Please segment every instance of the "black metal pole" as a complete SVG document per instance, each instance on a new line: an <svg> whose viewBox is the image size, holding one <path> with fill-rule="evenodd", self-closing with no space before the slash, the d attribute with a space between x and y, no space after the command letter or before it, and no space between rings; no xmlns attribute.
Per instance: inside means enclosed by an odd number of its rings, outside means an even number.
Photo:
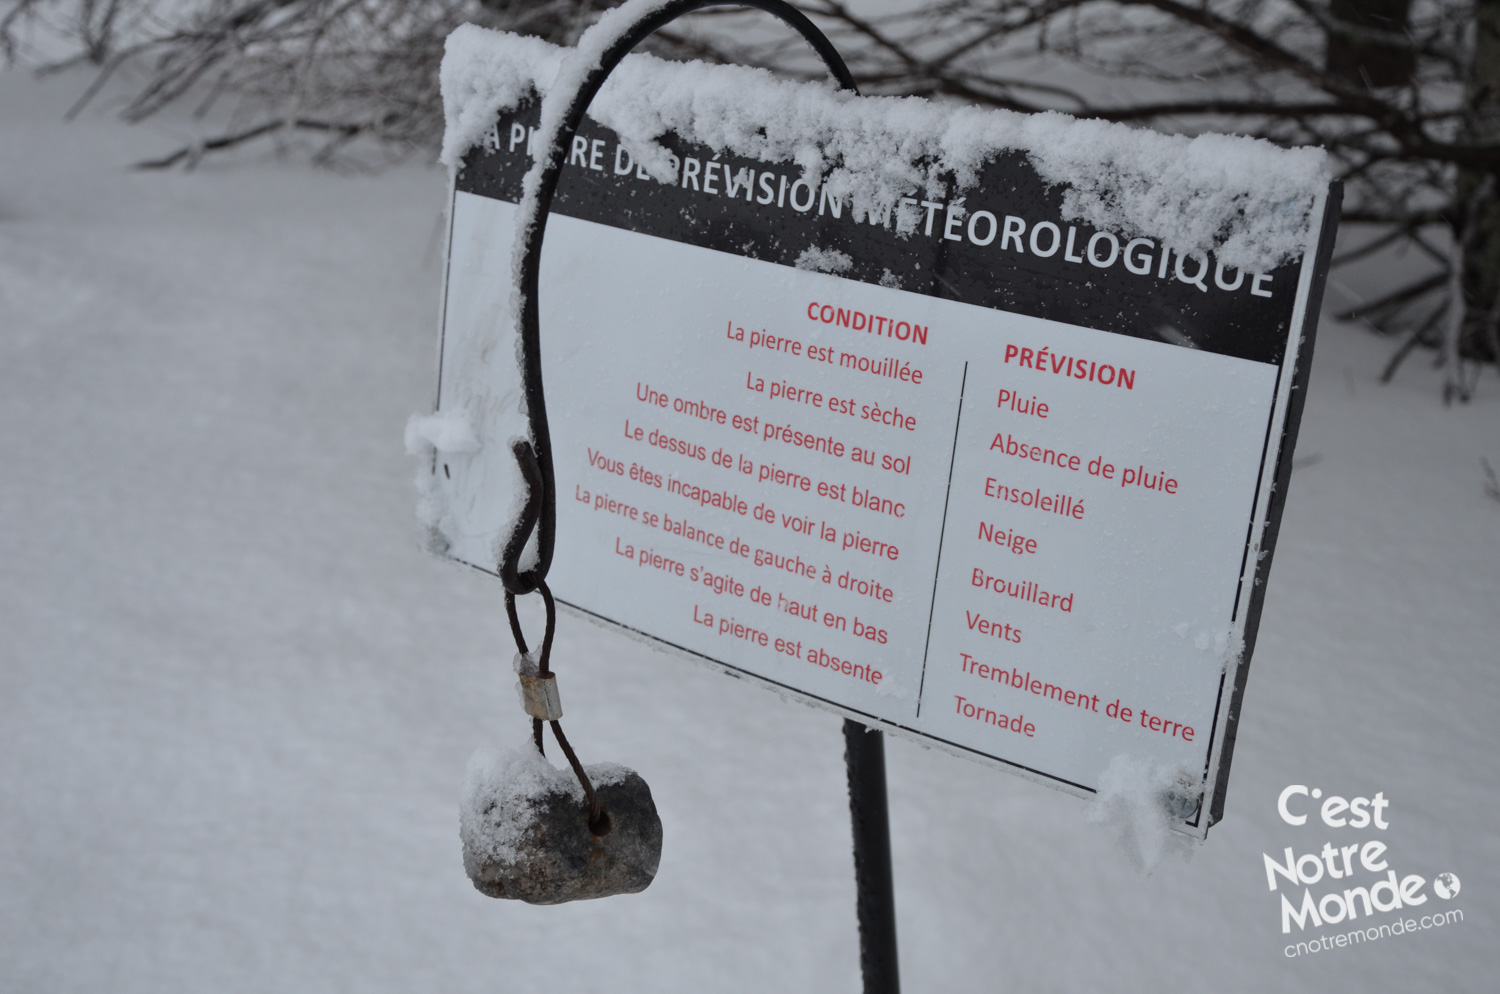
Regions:
<svg viewBox="0 0 1500 994"><path fill-rule="evenodd" d="M864 994L899 994L899 983L894 896L883 740L883 733L846 718L843 724L850 802L857 895L857 906Z"/></svg>

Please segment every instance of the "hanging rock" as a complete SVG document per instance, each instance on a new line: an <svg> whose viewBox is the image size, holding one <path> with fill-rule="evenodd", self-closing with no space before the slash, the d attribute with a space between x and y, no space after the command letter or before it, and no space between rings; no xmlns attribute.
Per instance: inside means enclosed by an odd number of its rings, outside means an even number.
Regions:
<svg viewBox="0 0 1500 994"><path fill-rule="evenodd" d="M651 883L659 865L663 833L649 788L640 776L626 767L605 763L584 767L605 810L607 826L596 826L602 834L591 832L584 792L571 770L554 768L528 741L522 748L505 753L483 748L470 757L459 820L465 870L477 889L490 897L516 899L540 906L642 891Z"/></svg>

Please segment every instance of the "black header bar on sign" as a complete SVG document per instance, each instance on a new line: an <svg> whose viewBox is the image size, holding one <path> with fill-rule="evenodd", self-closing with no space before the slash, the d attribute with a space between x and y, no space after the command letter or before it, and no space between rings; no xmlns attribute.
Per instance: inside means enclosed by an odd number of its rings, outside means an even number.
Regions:
<svg viewBox="0 0 1500 994"><path fill-rule="evenodd" d="M1021 152L1003 153L985 166L977 187L936 201L917 191L901 203L910 231L854 219L850 207L803 181L798 165L728 157L669 135L659 143L679 158L678 182L665 185L645 175L611 131L585 117L568 155L552 210L563 215L763 261L794 267L810 251L821 256L821 272L842 252L849 264L837 276L966 303L1270 364L1282 363L1297 288L1300 259L1262 275L1222 268L1210 257L1178 256L1145 239L1127 239L1062 220L1063 186L1047 186ZM494 132L467 152L456 185L458 191L515 203L531 160L526 151L538 121L539 103L534 96L500 119Z"/></svg>

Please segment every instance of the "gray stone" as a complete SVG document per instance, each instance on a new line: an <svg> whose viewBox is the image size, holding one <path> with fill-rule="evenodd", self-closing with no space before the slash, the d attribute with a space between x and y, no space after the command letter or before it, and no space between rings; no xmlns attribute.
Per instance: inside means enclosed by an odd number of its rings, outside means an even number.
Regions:
<svg viewBox="0 0 1500 994"><path fill-rule="evenodd" d="M594 785L610 826L602 835L593 834L587 822L588 810L578 783L558 777L521 795L514 790L493 789L468 797L461 825L465 870L477 889L488 896L545 905L640 892L651 883L659 866L663 831L648 785L636 772L616 766L589 767L592 780L596 770L602 774ZM497 846L494 839L503 838L505 844Z"/></svg>

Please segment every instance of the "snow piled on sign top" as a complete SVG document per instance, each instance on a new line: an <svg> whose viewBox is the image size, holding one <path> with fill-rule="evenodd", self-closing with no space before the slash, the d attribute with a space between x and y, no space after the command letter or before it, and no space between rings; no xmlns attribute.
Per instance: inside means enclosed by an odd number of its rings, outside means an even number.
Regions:
<svg viewBox="0 0 1500 994"><path fill-rule="evenodd" d="M943 197L950 175L961 192L976 188L985 163L1006 152L1022 152L1045 182L1063 188L1063 217L1128 237L1150 237L1184 254L1212 252L1226 265L1260 273L1293 260L1305 251L1316 196L1326 190L1333 174L1326 153L1316 148L1281 149L1263 140L1223 135L1168 135L1053 112L1032 115L905 97L861 97L828 83L781 79L764 70L736 66L669 62L638 52L624 59L588 109L588 117L615 131L643 169L660 182L675 182L674 160L658 142L669 132L713 150L763 161L797 164L808 182L849 203L856 220L875 218L909 231L915 220L894 209L903 196ZM447 124L440 160L456 171L468 149L482 140L501 114L515 109L533 90L544 97L559 84L563 65L598 61L566 59L572 51L535 39L464 25L449 35L440 76Z"/></svg>

